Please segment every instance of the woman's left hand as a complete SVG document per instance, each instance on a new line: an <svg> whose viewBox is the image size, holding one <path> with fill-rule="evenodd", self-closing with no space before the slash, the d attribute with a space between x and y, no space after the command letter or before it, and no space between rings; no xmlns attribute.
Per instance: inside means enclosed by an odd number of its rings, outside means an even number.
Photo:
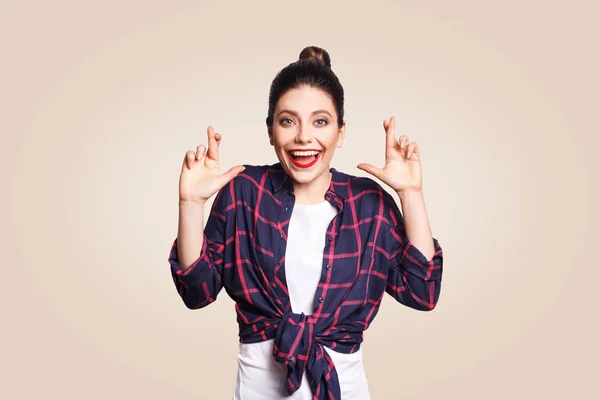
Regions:
<svg viewBox="0 0 600 400"><path fill-rule="evenodd" d="M420 158L420 154L417 143L409 141L408 137L404 135L397 140L395 134L395 117L391 117L390 120L382 122L386 133L386 141L385 164L383 168L379 168L365 163L360 163L357 167L376 177L389 186L398 193L412 191L422 191L422 175Z"/></svg>

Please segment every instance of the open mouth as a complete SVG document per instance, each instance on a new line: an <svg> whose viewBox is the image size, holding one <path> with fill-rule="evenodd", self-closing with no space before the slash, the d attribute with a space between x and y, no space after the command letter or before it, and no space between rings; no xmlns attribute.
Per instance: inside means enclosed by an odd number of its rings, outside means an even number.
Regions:
<svg viewBox="0 0 600 400"><path fill-rule="evenodd" d="M312 166L320 159L322 152L315 150L309 150L295 151L296 150L288 152L290 156L292 162L296 167L303 168L308 168Z"/></svg>

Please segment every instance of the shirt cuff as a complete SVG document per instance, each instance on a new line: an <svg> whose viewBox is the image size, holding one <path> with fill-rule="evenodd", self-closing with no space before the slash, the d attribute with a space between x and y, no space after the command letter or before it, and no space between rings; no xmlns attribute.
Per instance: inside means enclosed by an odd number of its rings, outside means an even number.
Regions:
<svg viewBox="0 0 600 400"><path fill-rule="evenodd" d="M208 249L207 239L204 235L202 248L199 256L190 266L190 267L184 270L180 263L177 250L177 239L174 240L169 258L172 273L177 279L179 281L187 286L188 286L198 283L198 277L202 272L203 268L202 264L206 265L207 258L206 253Z"/></svg>
<svg viewBox="0 0 600 400"><path fill-rule="evenodd" d="M443 260L443 251L438 241L434 237L433 240L435 252L433 258L429 261L424 254L407 239L406 245L404 247L402 252L398 255L400 262L400 266L410 273L426 281L434 281L441 280Z"/></svg>

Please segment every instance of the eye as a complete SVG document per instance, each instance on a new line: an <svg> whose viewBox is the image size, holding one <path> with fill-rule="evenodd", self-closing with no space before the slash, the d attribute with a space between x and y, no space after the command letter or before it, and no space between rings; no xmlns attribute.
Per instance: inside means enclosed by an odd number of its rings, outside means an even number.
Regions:
<svg viewBox="0 0 600 400"><path fill-rule="evenodd" d="M288 125L294 122L289 118L284 118L280 120L280 124L284 125ZM289 123L286 122L289 121Z"/></svg>
<svg viewBox="0 0 600 400"><path fill-rule="evenodd" d="M325 119L320 119L316 121L317 123L321 121L324 122L320 124L316 124L319 126L323 126L327 125L328 121Z"/></svg>

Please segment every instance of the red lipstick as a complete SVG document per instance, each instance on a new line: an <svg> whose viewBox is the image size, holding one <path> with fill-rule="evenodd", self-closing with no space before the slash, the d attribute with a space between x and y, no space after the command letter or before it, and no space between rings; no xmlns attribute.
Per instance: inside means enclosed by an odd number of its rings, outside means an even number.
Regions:
<svg viewBox="0 0 600 400"><path fill-rule="evenodd" d="M296 167L301 168L308 168L312 166L321 158L322 152L317 150L312 150L297 150L300 151L316 151L319 153L315 156L303 156L295 157L291 154L291 150L288 154L292 162Z"/></svg>

